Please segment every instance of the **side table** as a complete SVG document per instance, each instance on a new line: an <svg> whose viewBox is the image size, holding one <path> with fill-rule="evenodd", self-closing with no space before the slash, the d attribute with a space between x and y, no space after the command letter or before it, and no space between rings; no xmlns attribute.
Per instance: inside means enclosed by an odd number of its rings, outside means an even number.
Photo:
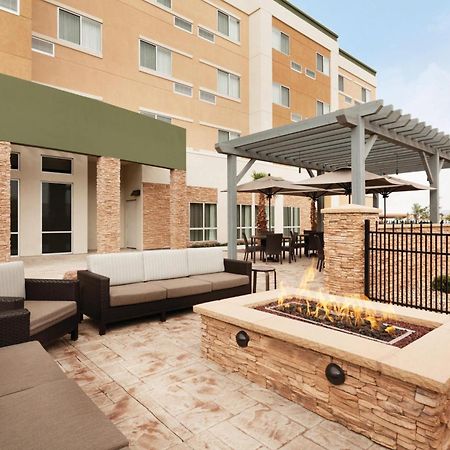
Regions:
<svg viewBox="0 0 450 450"><path fill-rule="evenodd" d="M257 292L256 291L257 281L257 274L260 273L265 273L266 285L266 291L270 290L270 286L269 279L270 273L274 273L274 288L276 289L277 287L276 270L274 267L266 266L252 266L253 278L253 293Z"/></svg>

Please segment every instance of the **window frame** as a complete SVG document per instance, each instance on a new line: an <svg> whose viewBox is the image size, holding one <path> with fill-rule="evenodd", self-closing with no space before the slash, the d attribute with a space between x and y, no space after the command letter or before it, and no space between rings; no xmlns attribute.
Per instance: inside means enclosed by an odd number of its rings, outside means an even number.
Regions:
<svg viewBox="0 0 450 450"><path fill-rule="evenodd" d="M14 10L0 5L0 10L10 13L15 15L20 16L20 0L17 0L17 10Z"/></svg>
<svg viewBox="0 0 450 450"><path fill-rule="evenodd" d="M321 100L316 100L316 116L318 116L325 115L330 113L330 104ZM320 115L318 111L319 104L323 105L322 106L322 112ZM326 113L325 109L329 109L328 110ZM327 108L324 107L328 106L327 107Z"/></svg>
<svg viewBox="0 0 450 450"><path fill-rule="evenodd" d="M285 236L289 236L289 233L285 233L291 231L300 233L301 227L301 207L283 206L283 235ZM290 225L286 225L284 218L286 210L288 211ZM298 226L294 225L294 213L295 213L298 212Z"/></svg>
<svg viewBox="0 0 450 450"><path fill-rule="evenodd" d="M302 115L298 113L291 112L291 122L296 123L301 122L302 120ZM296 116L297 116L299 120L294 120L293 117Z"/></svg>
<svg viewBox="0 0 450 450"><path fill-rule="evenodd" d="M10 170L19 171L20 171L21 161L21 156L20 152L12 151L10 154L10 160L11 162L11 156L13 155L17 155L17 159L18 165L17 163L17 168L13 168L10 162L10 169Z"/></svg>
<svg viewBox="0 0 450 450"><path fill-rule="evenodd" d="M301 64L297 63L297 62L292 60L290 66L291 70L292 70L298 73L302 73L302 68ZM296 65L300 68L298 69L294 68L293 65Z"/></svg>
<svg viewBox="0 0 450 450"><path fill-rule="evenodd" d="M165 77L172 77L173 65L173 50L170 49L159 44L157 44L141 37L138 40L139 62L139 68L144 71L149 71L158 75ZM141 56L141 42L151 46L155 47L155 69L147 67L142 65ZM162 48L170 52L170 74L167 74L159 70L158 69L158 52L160 48Z"/></svg>
<svg viewBox="0 0 450 450"><path fill-rule="evenodd" d="M318 52L316 52L316 71L326 76L330 76L330 58ZM319 67L319 58L322 58L322 71ZM328 67L328 71L326 73L325 68ZM324 63L327 61L327 64Z"/></svg>
<svg viewBox="0 0 450 450"><path fill-rule="evenodd" d="M238 43L242 42L241 41L241 20L237 17L231 14L220 9L217 9L217 33L223 37L225 37L233 42ZM238 27L238 38L237 40L231 37L230 34L230 19L232 18L237 21ZM219 15L222 14L227 17L228 25L228 34L222 32L219 28Z"/></svg>
<svg viewBox="0 0 450 450"><path fill-rule="evenodd" d="M191 98L193 97L193 87L186 84L180 83L182 82L174 82L173 85L173 92L178 95L180 95ZM176 90L176 87L177 85L189 88L191 92L190 94L187 94Z"/></svg>
<svg viewBox="0 0 450 450"><path fill-rule="evenodd" d="M48 56L53 57L55 57L55 46L54 42L52 42L46 39L36 36L32 35L32 45L31 47L32 51ZM37 40L47 43L51 44L52 48L52 53L47 53L41 50L33 48L33 41L34 39Z"/></svg>
<svg viewBox="0 0 450 450"><path fill-rule="evenodd" d="M338 75L338 91L344 93L345 91L345 77L343 75L339 74ZM342 81L342 89L340 89L341 85L341 79Z"/></svg>
<svg viewBox="0 0 450 450"><path fill-rule="evenodd" d="M217 68L217 93L220 95L236 100L241 100L241 77L235 74L222 69ZM219 81L219 74L222 73L227 75L227 93L220 92L219 89L220 84ZM231 77L235 77L237 79L238 83L238 97L231 95Z"/></svg>
<svg viewBox="0 0 450 450"><path fill-rule="evenodd" d="M217 222L218 224L217 209L217 203L205 202L189 202L189 242L200 242L213 241L217 240L217 235L218 229ZM191 227L191 213L190 209L192 204L202 205L202 227ZM214 205L216 214L215 221L215 227L206 227L206 217L205 213L206 209L206 205ZM202 231L202 240L191 240L191 231ZM216 239L205 239L206 231L215 231L216 235Z"/></svg>
<svg viewBox="0 0 450 450"><path fill-rule="evenodd" d="M290 36L277 28L278 27L272 26L272 48L277 51L286 56L288 56L292 53L290 51L291 49L291 43ZM282 40L282 36L286 36L288 43L288 50L286 54L282 49L282 44L281 46ZM275 32L278 34L279 40L279 48L275 47L274 44L273 40L273 36Z"/></svg>
<svg viewBox="0 0 450 450"><path fill-rule="evenodd" d="M165 0L155 0L157 4L163 7L171 10L172 8L172 0L168 0L170 4L170 6L167 6L161 2Z"/></svg>
<svg viewBox="0 0 450 450"><path fill-rule="evenodd" d="M193 34L193 22L180 16L174 15L173 17L173 21L174 27L175 27L187 33L192 34ZM181 21L185 22L190 25L190 30L188 30L176 24L177 19Z"/></svg>
<svg viewBox="0 0 450 450"><path fill-rule="evenodd" d="M215 105L217 104L217 95L213 93L200 88L199 91L199 100L208 104ZM214 97L214 102L211 102L202 98L202 93L207 94L208 94Z"/></svg>
<svg viewBox="0 0 450 450"><path fill-rule="evenodd" d="M285 105L281 103L275 102L273 98L272 100L273 104L286 108L290 108L291 102L290 92L290 88L286 86L279 83L273 82L272 85L273 89L276 85L279 89L280 93L280 100L282 101L283 96L281 94L283 88L287 90L288 92L288 105Z"/></svg>
<svg viewBox="0 0 450 450"><path fill-rule="evenodd" d="M252 204L236 204L238 210L239 208L239 213L237 210L237 228L236 226L237 238L238 240L243 239L243 232L250 229L250 236L247 236L249 240L254 232L255 227ZM250 208L250 226L244 226L242 219L246 216L242 212L244 207Z"/></svg>
<svg viewBox="0 0 450 450"><path fill-rule="evenodd" d="M72 176L74 175L73 171L74 167L74 162L73 158L55 156L51 155L41 154L41 172L45 174L54 174L64 176ZM70 173L52 171L48 171L44 170L43 165L44 158L54 159L61 160L70 161Z"/></svg>
<svg viewBox="0 0 450 450"><path fill-rule="evenodd" d="M362 103L367 103L371 101L371 91L367 88L363 86L361 86L361 99Z"/></svg>
<svg viewBox="0 0 450 450"><path fill-rule="evenodd" d="M315 71L311 69L307 68L306 67L304 73L306 74L304 75L311 79L316 80L317 76Z"/></svg>
<svg viewBox="0 0 450 450"><path fill-rule="evenodd" d="M197 29L197 33L198 37L210 43L215 43L215 33L202 26L198 25ZM207 38L200 35L200 32L201 30L212 35L212 40L208 39Z"/></svg>

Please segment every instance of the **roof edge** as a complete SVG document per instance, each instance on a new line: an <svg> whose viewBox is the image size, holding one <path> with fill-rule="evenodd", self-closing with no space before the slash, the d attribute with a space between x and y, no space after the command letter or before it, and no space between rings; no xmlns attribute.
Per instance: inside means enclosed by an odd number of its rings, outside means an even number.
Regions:
<svg viewBox="0 0 450 450"><path fill-rule="evenodd" d="M376 76L377 72L376 70L361 61L344 50L340 48L339 50L339 54L345 58L352 62L364 70L375 76Z"/></svg>
<svg viewBox="0 0 450 450"><path fill-rule="evenodd" d="M312 17L307 14L296 6L291 3L287 0L273 0L279 4L311 25L321 31L334 40L337 41L338 35L334 32L322 24Z"/></svg>

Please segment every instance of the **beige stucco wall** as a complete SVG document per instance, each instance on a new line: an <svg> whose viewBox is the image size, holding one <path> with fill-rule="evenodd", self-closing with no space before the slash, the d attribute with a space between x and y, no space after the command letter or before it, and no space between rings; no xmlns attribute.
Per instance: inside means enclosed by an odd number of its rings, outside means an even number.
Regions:
<svg viewBox="0 0 450 450"><path fill-rule="evenodd" d="M361 90L363 87L369 90L371 96L371 100L376 100L376 86L372 84L368 81L341 67L339 67L339 74L344 77L344 93L339 92L339 108L343 108L350 107L355 105L355 101L362 102L361 94ZM351 97L352 101L351 103L345 103L345 96Z"/></svg>
<svg viewBox="0 0 450 450"><path fill-rule="evenodd" d="M19 256L29 256L41 254L41 186L44 181L51 182L72 183L72 253L86 253L88 238L87 234L88 216L87 164L87 157L85 156L47 150L13 145L13 151L20 153L20 171L11 170L11 179L19 179ZM41 169L41 155L57 156L65 158L70 157L73 161L73 171L71 175L67 174L43 173Z"/></svg>

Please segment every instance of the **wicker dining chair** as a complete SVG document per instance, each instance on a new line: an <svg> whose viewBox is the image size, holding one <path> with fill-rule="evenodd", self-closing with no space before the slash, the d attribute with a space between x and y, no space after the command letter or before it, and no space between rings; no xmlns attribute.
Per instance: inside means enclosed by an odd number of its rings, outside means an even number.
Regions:
<svg viewBox="0 0 450 450"><path fill-rule="evenodd" d="M245 245L245 250L244 261L248 261L249 254L254 263L256 262L256 254L257 252L261 252L262 247L259 245L253 243L249 243L248 239L245 232L242 232Z"/></svg>
<svg viewBox="0 0 450 450"><path fill-rule="evenodd" d="M273 234L268 234L266 237L266 241L264 253L265 253L265 258L267 261L267 256L277 257L281 265L282 263L282 254L283 252L282 247L282 243L283 233L275 233Z"/></svg>

